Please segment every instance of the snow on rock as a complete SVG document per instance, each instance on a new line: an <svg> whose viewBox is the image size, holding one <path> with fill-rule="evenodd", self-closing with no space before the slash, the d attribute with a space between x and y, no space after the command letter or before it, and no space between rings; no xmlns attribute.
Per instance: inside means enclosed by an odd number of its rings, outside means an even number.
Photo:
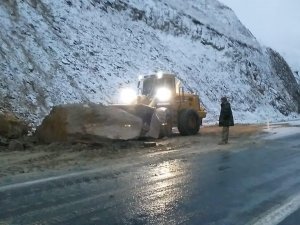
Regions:
<svg viewBox="0 0 300 225"><path fill-rule="evenodd" d="M294 73L294 75L296 79L298 84L300 85L300 70L295 70Z"/></svg>
<svg viewBox="0 0 300 225"><path fill-rule="evenodd" d="M272 50L262 47L248 29L244 27L234 14L232 10L215 0L147 0L93 0L87 1L17 0L0 2L0 107L13 111L29 121L39 124L44 116L56 105L68 103L89 102L109 104L117 101L119 89L126 86L136 87L138 75L160 70L176 73L184 82L187 90L195 90L200 94L201 100L208 112L207 121L216 121L218 117L220 96L226 95L230 99L235 117L238 122L256 122L269 120L281 120L299 110L299 87L292 72L282 57Z"/></svg>

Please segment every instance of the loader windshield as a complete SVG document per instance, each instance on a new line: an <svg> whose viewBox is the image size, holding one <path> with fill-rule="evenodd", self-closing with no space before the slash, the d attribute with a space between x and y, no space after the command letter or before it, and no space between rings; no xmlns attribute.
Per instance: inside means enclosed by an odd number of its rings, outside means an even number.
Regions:
<svg viewBox="0 0 300 225"><path fill-rule="evenodd" d="M142 95L151 96L155 95L154 94L155 79L151 78L147 78L149 79L145 79L143 82Z"/></svg>
<svg viewBox="0 0 300 225"><path fill-rule="evenodd" d="M142 95L145 95L150 97L154 97L156 93L157 89L161 88L162 87L167 88L173 93L175 90L175 82L174 78L170 77L165 77L158 79L160 78L154 77L150 77L143 80L142 93Z"/></svg>

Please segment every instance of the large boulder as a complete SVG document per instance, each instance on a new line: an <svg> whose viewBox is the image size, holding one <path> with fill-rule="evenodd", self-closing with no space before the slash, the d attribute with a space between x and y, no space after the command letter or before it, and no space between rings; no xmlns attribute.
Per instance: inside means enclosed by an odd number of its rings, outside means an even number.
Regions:
<svg viewBox="0 0 300 225"><path fill-rule="evenodd" d="M28 130L28 126L25 121L22 120L15 116L13 113L5 111L4 112L0 111L0 136L5 137L3 138L11 139L18 138L27 134Z"/></svg>
<svg viewBox="0 0 300 225"><path fill-rule="evenodd" d="M35 134L39 140L46 143L55 142L94 142L101 141L104 139L114 139L125 140L138 138L141 134L143 125L142 119L120 108L116 107L105 106L97 104L68 104L54 107L48 116L43 121L41 125L37 129Z"/></svg>

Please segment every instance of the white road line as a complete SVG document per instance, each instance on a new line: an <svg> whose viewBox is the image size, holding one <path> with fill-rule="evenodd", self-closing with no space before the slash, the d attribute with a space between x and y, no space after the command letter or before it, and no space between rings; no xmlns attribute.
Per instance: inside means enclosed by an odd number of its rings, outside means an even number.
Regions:
<svg viewBox="0 0 300 225"><path fill-rule="evenodd" d="M106 166L106 167L94 169L71 173L58 176L49 177L40 179L23 182L19 183L4 185L5 186L0 186L0 192L5 192L5 191L19 188L31 186L36 184L40 184L52 181L62 180L68 178L75 177L79 177L84 175L88 175L100 173L104 173L116 171L122 171L127 168L134 167L132 166L144 165L138 162L132 163L134 162L127 162L121 165ZM156 160L153 161L156 162ZM151 161L148 162L151 163Z"/></svg>
<svg viewBox="0 0 300 225"><path fill-rule="evenodd" d="M104 168L94 169L71 173L58 176L56 176L40 179L23 182L19 183L11 184L3 186L0 186L0 192L3 192L9 190L25 187L30 186L37 184L45 183L51 181L62 180L68 178L80 176L85 175L89 175L91 174L105 172L109 171L113 171L115 170L109 167L107 169L106 167ZM127 166L123 166L120 168L124 167L125 168Z"/></svg>
<svg viewBox="0 0 300 225"><path fill-rule="evenodd" d="M91 173L96 171L84 171L86 172L81 172L68 174L59 176L52 177L41 179L35 180L19 183L2 186L0 188L0 192L3 191L14 189L22 187L30 186L36 184L44 183L46 182L58 180L71 177L78 176L85 174Z"/></svg>
<svg viewBox="0 0 300 225"><path fill-rule="evenodd" d="M298 194L291 198L290 198L285 202L280 205L275 207L268 211L257 220L249 224L254 225L276 225L283 221L285 219L300 208L300 194Z"/></svg>

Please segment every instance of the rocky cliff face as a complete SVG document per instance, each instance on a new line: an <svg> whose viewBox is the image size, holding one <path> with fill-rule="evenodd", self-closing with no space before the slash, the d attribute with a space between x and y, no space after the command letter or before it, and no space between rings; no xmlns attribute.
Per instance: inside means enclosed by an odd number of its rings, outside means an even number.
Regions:
<svg viewBox="0 0 300 225"><path fill-rule="evenodd" d="M5 0L0 3L0 107L10 110L31 121L38 123L54 105L78 102L101 102L106 104L117 101L119 88L126 86L135 86L138 75L160 70L175 72L185 83L187 89L197 90L208 113L208 120L216 121L219 110L219 96L227 95L231 101L236 119L242 122L262 121L269 117L278 119L297 111L299 106L299 86L284 59L275 51L261 47L254 37L240 22L229 8L214 0L181 1L177 0L97 0L81 1L69 0L63 1L41 0Z"/></svg>
<svg viewBox="0 0 300 225"><path fill-rule="evenodd" d="M298 109L297 112L300 113L300 93L299 84L289 66L280 54L273 50L269 48L268 53L270 57L272 67L272 71L275 77L280 79L279 80L283 83L284 88L286 89L288 93L291 97L291 104L290 106L282 104L282 108L279 108L280 112L285 115L286 115L291 111ZM282 95L280 93L276 93L277 97L276 96L277 101L282 99ZM270 103L276 104L276 102L272 102Z"/></svg>

